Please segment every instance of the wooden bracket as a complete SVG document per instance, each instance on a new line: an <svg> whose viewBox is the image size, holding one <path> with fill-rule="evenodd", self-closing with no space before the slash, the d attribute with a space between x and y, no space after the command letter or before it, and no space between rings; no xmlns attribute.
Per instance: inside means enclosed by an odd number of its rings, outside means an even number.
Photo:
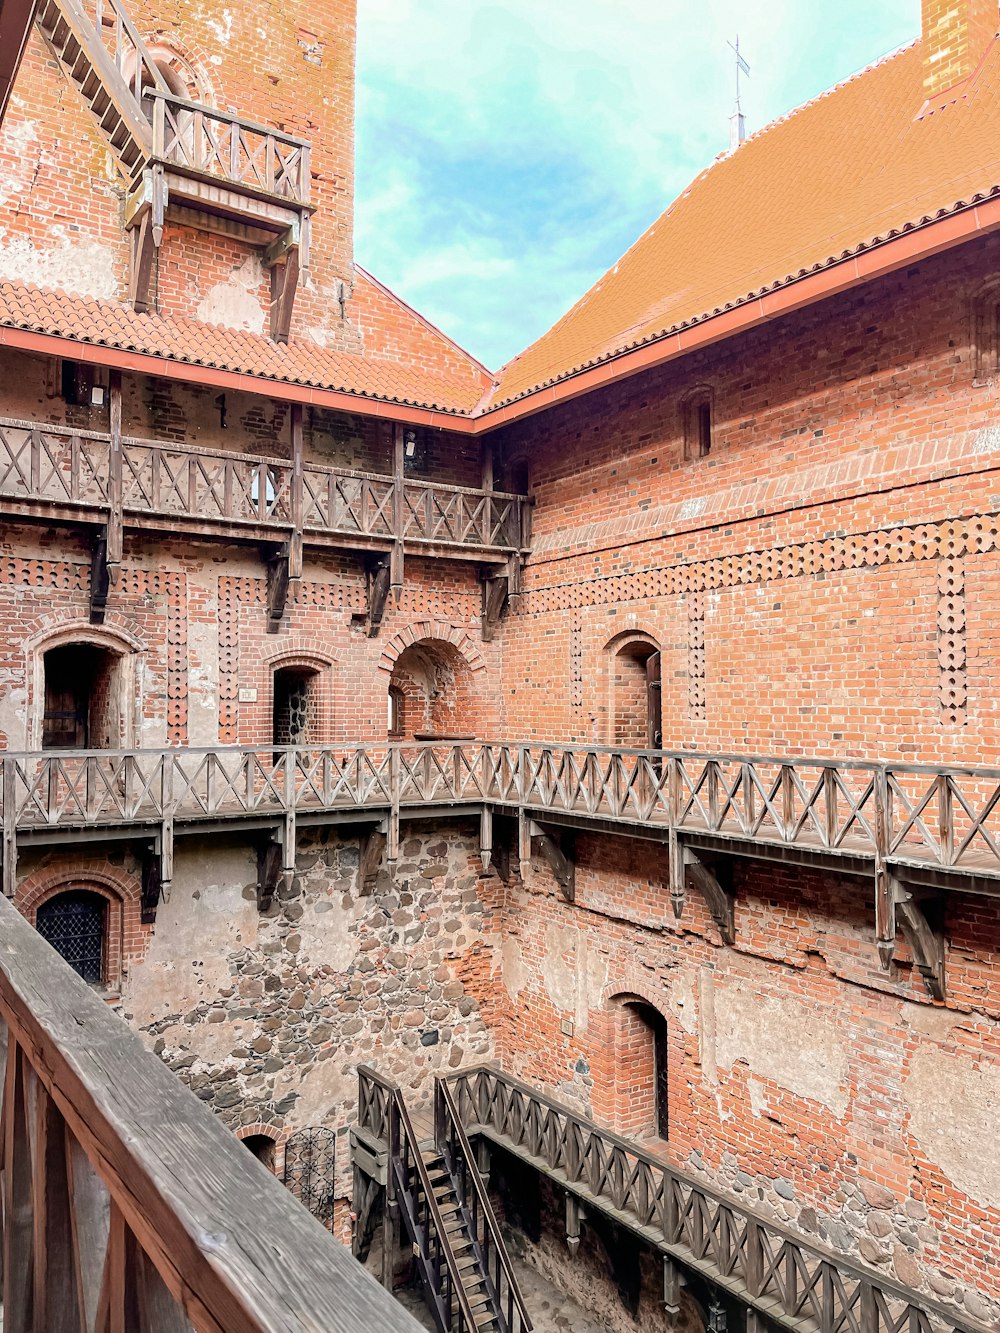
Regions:
<svg viewBox="0 0 1000 1333"><path fill-rule="evenodd" d="M159 163L144 173L140 195L136 199L136 210L129 222L130 261L128 299L133 309L140 314L150 309L150 280L152 275L155 253L162 240L167 193L163 167Z"/></svg>
<svg viewBox="0 0 1000 1333"><path fill-rule="evenodd" d="M930 891L923 893L893 877L893 891L898 925L912 953L914 962L923 979L928 991L935 1000L944 1001L946 992L945 934L944 929L945 905L943 895Z"/></svg>
<svg viewBox="0 0 1000 1333"><path fill-rule="evenodd" d="M154 845L144 848L141 861L140 921L143 925L155 924L157 909L162 896L161 857L159 849Z"/></svg>
<svg viewBox="0 0 1000 1333"><path fill-rule="evenodd" d="M511 879L511 848L505 841L495 841L492 851L492 866L496 874L504 884L509 884Z"/></svg>
<svg viewBox="0 0 1000 1333"><path fill-rule="evenodd" d="M300 261L298 244L289 247L281 264L275 263L271 270L270 336L273 341L284 344L288 342L295 296L298 282Z"/></svg>
<svg viewBox="0 0 1000 1333"><path fill-rule="evenodd" d="M672 908L675 919L680 920L682 916L686 897L686 881L684 851L676 829L671 825L668 836L668 885Z"/></svg>
<svg viewBox="0 0 1000 1333"><path fill-rule="evenodd" d="M695 887L703 897L724 942L731 946L735 944L735 897L730 886L721 882L722 873L718 868L714 871L705 865L690 847L684 846L683 851L685 877L687 882Z"/></svg>
<svg viewBox="0 0 1000 1333"><path fill-rule="evenodd" d="M482 573L482 601L481 616L483 641L492 641L500 625L508 612L520 608L522 563L520 555L512 555L502 570L488 569Z"/></svg>
<svg viewBox="0 0 1000 1333"><path fill-rule="evenodd" d="M380 556L377 560L369 564L366 569L367 613L367 633L370 638L377 637L382 621L391 585L392 563L390 556Z"/></svg>
<svg viewBox="0 0 1000 1333"><path fill-rule="evenodd" d="M267 632L271 634L278 633L285 612L291 575L290 561L291 553L291 543L284 543L268 562L267 577Z"/></svg>
<svg viewBox="0 0 1000 1333"><path fill-rule="evenodd" d="M358 896L367 896L374 888L387 846L388 838L388 830L384 822L378 826L361 834L359 841L359 860L356 890Z"/></svg>
<svg viewBox="0 0 1000 1333"><path fill-rule="evenodd" d="M89 615L91 624L103 625L111 582L111 573L108 557L108 528L105 524L95 535L92 549Z"/></svg>
<svg viewBox="0 0 1000 1333"><path fill-rule="evenodd" d="M550 867L562 890L564 898L569 902L575 902L575 864L572 858L571 851L564 846L565 838L559 838L532 821L530 827L531 840L537 841L540 852Z"/></svg>
<svg viewBox="0 0 1000 1333"><path fill-rule="evenodd" d="M274 896L283 873L283 848L281 842L270 840L259 845L257 851L257 906L259 911L266 912L272 905Z"/></svg>

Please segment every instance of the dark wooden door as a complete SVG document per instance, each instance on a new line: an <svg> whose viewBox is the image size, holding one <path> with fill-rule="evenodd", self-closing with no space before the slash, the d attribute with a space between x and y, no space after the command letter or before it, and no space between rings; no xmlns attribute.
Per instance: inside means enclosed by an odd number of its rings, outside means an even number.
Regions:
<svg viewBox="0 0 1000 1333"><path fill-rule="evenodd" d="M74 686L62 680L46 682L42 748L68 749L73 748L86 748L88 743L87 708L86 692L78 685Z"/></svg>
<svg viewBox="0 0 1000 1333"><path fill-rule="evenodd" d="M659 651L655 651L650 654L645 663L647 695L647 743L650 749L662 749L662 716L661 655Z"/></svg>

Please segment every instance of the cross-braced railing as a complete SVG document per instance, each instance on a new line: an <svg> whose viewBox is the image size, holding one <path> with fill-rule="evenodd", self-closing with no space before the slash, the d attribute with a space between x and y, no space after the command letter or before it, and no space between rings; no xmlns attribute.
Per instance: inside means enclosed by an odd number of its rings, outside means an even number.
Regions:
<svg viewBox="0 0 1000 1333"><path fill-rule="evenodd" d="M299 476L288 460L125 437L121 440L120 485L112 495L110 434L0 418L0 510L16 514L20 506L54 506L101 512L119 504L126 521L151 517L184 518L198 524L257 525L318 535L337 534L381 544L516 552L526 543L526 497L304 463Z"/></svg>
<svg viewBox="0 0 1000 1333"><path fill-rule="evenodd" d="M52 1330L142 1330L146 1333L273 1333L335 1326L347 1333L410 1333L419 1327L177 1078L42 939L12 905L0 899L0 1062L4 1069L0 1141L2 1193L2 1306L5 1333L47 1333Z"/></svg>
<svg viewBox="0 0 1000 1333"><path fill-rule="evenodd" d="M871 862L1000 876L1000 770L801 758L783 759L553 745L431 741L300 747L8 752L2 757L3 780L0 802L6 828L97 826L167 815L182 820L254 813L264 808L301 811L370 806L394 808L447 803L505 807L539 817L549 814L607 821L664 836L708 837L722 844L789 848Z"/></svg>
<svg viewBox="0 0 1000 1333"><path fill-rule="evenodd" d="M666 1255L706 1277L782 1327L806 1333L986 1333L984 1326L934 1300L822 1249L806 1239L717 1192L630 1141L574 1113L519 1080L488 1066L447 1075L461 1121L469 1135L482 1135L550 1176L591 1208L601 1210L633 1228Z"/></svg>
<svg viewBox="0 0 1000 1333"><path fill-rule="evenodd" d="M308 205L310 189L309 142L239 116L179 96L162 86L145 93L152 99L152 158L178 171L216 179L222 183L265 196L275 196L296 204Z"/></svg>

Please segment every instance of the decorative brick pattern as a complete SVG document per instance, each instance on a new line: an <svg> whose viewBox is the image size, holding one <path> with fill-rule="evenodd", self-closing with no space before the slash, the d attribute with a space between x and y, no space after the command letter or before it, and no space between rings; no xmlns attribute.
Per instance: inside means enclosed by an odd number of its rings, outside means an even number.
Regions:
<svg viewBox="0 0 1000 1333"><path fill-rule="evenodd" d="M688 661L688 702L689 714L693 719L706 717L706 663L704 597L701 591L693 591L686 598L688 635L687 649Z"/></svg>
<svg viewBox="0 0 1000 1333"><path fill-rule="evenodd" d="M948 559L941 562L938 579L938 656L941 676L940 689L942 715L945 721L956 724L965 722L967 706L967 656L966 633L965 570L964 560Z"/></svg>

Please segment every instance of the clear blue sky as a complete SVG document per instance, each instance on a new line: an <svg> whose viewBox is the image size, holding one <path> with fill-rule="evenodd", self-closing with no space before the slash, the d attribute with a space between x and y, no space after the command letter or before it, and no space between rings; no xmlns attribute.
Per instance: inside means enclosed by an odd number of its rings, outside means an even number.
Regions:
<svg viewBox="0 0 1000 1333"><path fill-rule="evenodd" d="M727 143L735 64L726 42L738 34L753 75L744 85L743 107L753 131L919 35L920 0L481 0L359 0L356 258L363 265L494 370L553 324Z"/></svg>

